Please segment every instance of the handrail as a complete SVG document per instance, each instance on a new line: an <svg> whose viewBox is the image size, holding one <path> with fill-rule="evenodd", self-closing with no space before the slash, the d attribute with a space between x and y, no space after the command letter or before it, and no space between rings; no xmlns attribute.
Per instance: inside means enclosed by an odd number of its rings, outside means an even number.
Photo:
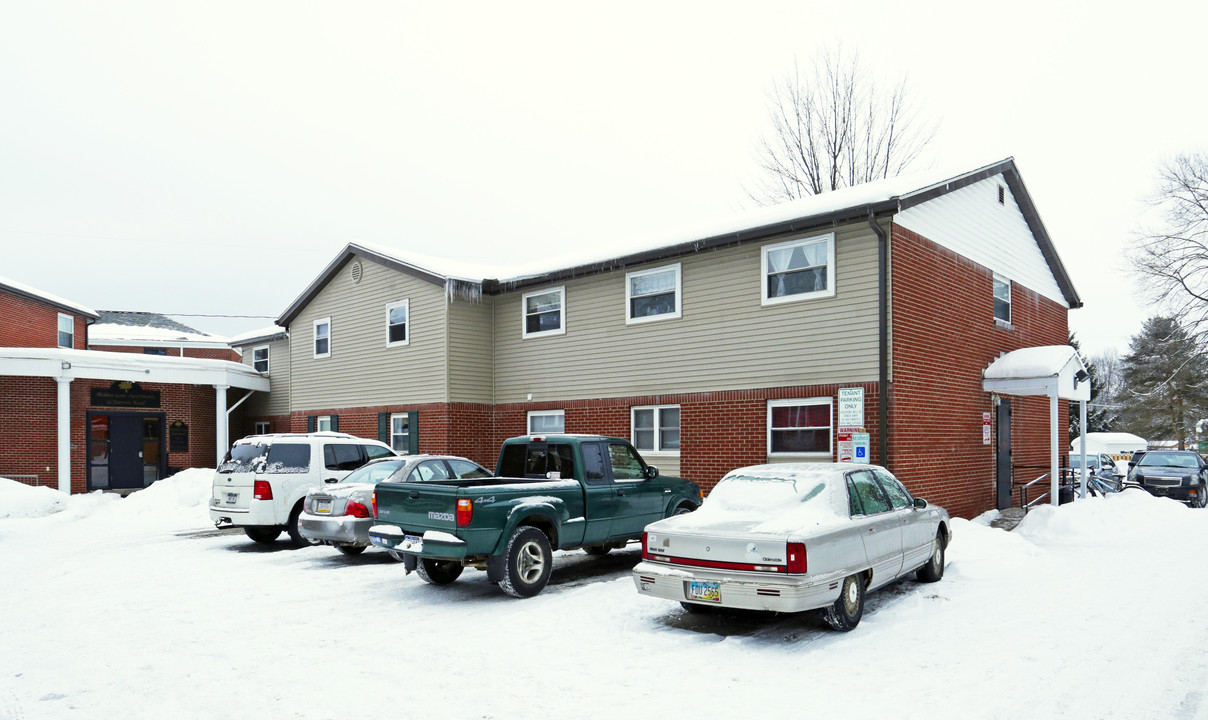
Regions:
<svg viewBox="0 0 1208 720"><path fill-rule="evenodd" d="M1051 473L1046 473L1029 482L1025 483L1015 483L1015 485L1021 488L1020 492L1021 496L1021 507L1026 511L1049 496L1051 492L1047 491L1030 502L1028 498L1029 494L1029 488L1036 484L1049 478Z"/></svg>

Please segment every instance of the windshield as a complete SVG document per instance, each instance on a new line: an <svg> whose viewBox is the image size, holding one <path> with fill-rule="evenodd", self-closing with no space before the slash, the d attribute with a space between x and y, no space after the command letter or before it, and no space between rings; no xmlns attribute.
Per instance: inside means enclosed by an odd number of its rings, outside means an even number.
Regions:
<svg viewBox="0 0 1208 720"><path fill-rule="evenodd" d="M1099 463L1099 459L1096 457L1086 457L1086 466L1090 468L1098 467ZM1070 457L1070 466L1076 468L1082 468L1082 457Z"/></svg>
<svg viewBox="0 0 1208 720"><path fill-rule="evenodd" d="M268 447L259 443L245 443L232 446L217 469L219 473L253 472L255 467L268 451Z"/></svg>
<svg viewBox="0 0 1208 720"><path fill-rule="evenodd" d="M361 483L369 483L374 484L386 481L399 470L407 465L408 461L404 459L389 460L367 464L343 478L340 484Z"/></svg>
<svg viewBox="0 0 1208 720"><path fill-rule="evenodd" d="M1149 452L1143 456L1137 464L1140 466L1160 466L1184 468L1198 468L1197 456L1192 453L1160 452Z"/></svg>

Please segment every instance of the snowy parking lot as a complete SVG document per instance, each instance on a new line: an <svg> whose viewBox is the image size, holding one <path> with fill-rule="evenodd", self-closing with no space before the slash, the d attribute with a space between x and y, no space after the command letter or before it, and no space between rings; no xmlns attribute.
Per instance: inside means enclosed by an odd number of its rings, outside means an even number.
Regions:
<svg viewBox="0 0 1208 720"><path fill-rule="evenodd" d="M689 616L679 605L637 596L628 570L640 559L637 545L600 559L572 552L559 555L550 587L534 599L512 600L472 570L451 587L430 587L376 550L350 559L327 547L256 546L241 535L211 532L205 508L211 472L185 471L125 499L97 494L67 498L0 479L0 718L645 718L649 717L1208 718L1208 514L1136 491L1033 511L1013 533L955 519L946 577L936 585L904 580L872 595L862 623L850 634L834 633L810 615L778 616L749 613Z"/></svg>

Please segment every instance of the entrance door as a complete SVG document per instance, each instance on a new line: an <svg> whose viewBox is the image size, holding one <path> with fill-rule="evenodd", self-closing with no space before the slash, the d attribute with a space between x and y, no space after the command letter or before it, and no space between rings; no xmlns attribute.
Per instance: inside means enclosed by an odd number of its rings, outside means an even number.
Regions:
<svg viewBox="0 0 1208 720"><path fill-rule="evenodd" d="M1000 403L997 408L996 426L997 430L996 451L996 465L997 509L1002 510L1012 507L1011 434L1011 401L1007 398L1000 398Z"/></svg>
<svg viewBox="0 0 1208 720"><path fill-rule="evenodd" d="M144 437L143 418L137 415L112 414L108 416L109 422L109 487L115 489L144 488L144 476L143 443Z"/></svg>

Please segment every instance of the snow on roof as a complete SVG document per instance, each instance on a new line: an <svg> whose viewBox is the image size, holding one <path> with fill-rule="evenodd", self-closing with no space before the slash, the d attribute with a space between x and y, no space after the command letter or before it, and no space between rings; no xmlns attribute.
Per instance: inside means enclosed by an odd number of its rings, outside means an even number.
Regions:
<svg viewBox="0 0 1208 720"><path fill-rule="evenodd" d="M1074 347L1067 345L1055 345L1026 348L1010 352L992 362L984 372L984 379L1017 379L1044 378L1057 376L1072 361L1077 361Z"/></svg>
<svg viewBox="0 0 1208 720"><path fill-rule="evenodd" d="M126 342L178 343L186 345L191 343L228 344L227 338L199 332L193 333L166 328L143 326L136 326L108 323L100 323L89 327L89 343L99 345Z"/></svg>
<svg viewBox="0 0 1208 720"><path fill-rule="evenodd" d="M714 220L608 244L582 243L580 251L516 265L496 265L466 262L458 259L440 258L377 244L358 241L350 244L446 278L477 283L490 279L506 283L539 276L560 270L617 259L637 253L661 249L798 219L824 215L847 209L888 202L943 186L949 182L1010 160L1006 158L971 168L967 163L957 167L950 166L879 180L779 204L725 215Z"/></svg>
<svg viewBox="0 0 1208 720"><path fill-rule="evenodd" d="M283 336L287 334L286 329L276 325L273 325L237 334L229 338L229 344L234 345L239 345L262 340L267 340L272 339L278 336Z"/></svg>
<svg viewBox="0 0 1208 720"><path fill-rule="evenodd" d="M10 289L20 294L32 297L63 308L70 310L95 318L99 317L99 312L88 307L40 290L8 278L0 276L0 289Z"/></svg>

